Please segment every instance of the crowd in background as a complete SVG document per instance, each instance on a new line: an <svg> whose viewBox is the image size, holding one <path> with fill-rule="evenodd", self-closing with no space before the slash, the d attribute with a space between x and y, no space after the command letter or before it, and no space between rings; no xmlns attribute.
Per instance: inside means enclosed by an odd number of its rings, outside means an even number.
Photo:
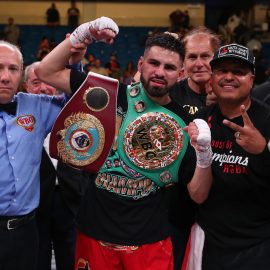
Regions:
<svg viewBox="0 0 270 270"><path fill-rule="evenodd" d="M245 14L241 12L235 12L228 17L224 22L219 24L219 33L221 38L222 44L236 43L244 45L256 56L255 77L254 81L255 87L264 83L268 83L265 87L268 91L269 82L267 79L269 76L269 68L265 65L263 55L263 46L255 34L251 32L245 24ZM112 53L105 63L92 53L88 53L82 61L83 69L84 73L94 72L117 79L123 84L128 85L132 83L134 76L137 71L137 65L130 60L125 67L121 67L117 58L117 54ZM176 10L169 15L171 25L167 30L181 37L188 33L184 39L185 49L197 47L198 42L193 40L195 36L200 36L201 45L203 45L203 40L207 44L209 37L205 40L202 39L201 34L204 38L205 33L193 33L189 15L187 11ZM46 55L50 53L57 45L54 39L45 36L41 38L36 55L36 61L42 61ZM14 18L9 18L8 25L4 28L3 37L4 39L16 45L19 45L19 27L14 24ZM57 16L57 8L53 2L52 5L47 11L47 27L58 27L60 24L59 13ZM79 10L75 7L75 3L72 3L72 7L68 10L69 18L68 23L70 27L74 27L78 26ZM188 74L188 60L186 60L186 77L190 78L189 82L186 78L179 85L184 88L188 89L195 85L199 87L203 84L192 80L192 74ZM205 95L206 88L208 91L210 77L205 80L203 87L204 92L196 96L207 98ZM207 62L209 76L210 73L209 58ZM268 93L259 99L265 99L265 103ZM20 90L27 90L24 84ZM10 31L14 31L15 35L10 35ZM214 54L214 49L210 55ZM158 32L158 29L153 32ZM188 85L193 82L193 85Z"/></svg>

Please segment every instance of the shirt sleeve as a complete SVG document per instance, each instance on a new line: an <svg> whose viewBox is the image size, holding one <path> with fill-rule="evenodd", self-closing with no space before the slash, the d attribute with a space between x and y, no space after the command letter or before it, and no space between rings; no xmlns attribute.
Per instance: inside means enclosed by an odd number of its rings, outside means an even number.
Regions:
<svg viewBox="0 0 270 270"><path fill-rule="evenodd" d="M84 73L76 70L71 69L70 78L70 87L73 94L75 93L82 84L86 78L88 76Z"/></svg>

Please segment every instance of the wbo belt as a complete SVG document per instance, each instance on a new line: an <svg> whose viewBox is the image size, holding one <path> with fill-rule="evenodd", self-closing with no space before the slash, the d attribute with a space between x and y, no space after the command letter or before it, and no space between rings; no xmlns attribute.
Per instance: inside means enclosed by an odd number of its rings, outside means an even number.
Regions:
<svg viewBox="0 0 270 270"><path fill-rule="evenodd" d="M35 211L32 211L32 212L28 214L23 216L19 216L11 217L0 216L0 229L3 230L12 230L20 227L27 224L28 223L35 217Z"/></svg>
<svg viewBox="0 0 270 270"><path fill-rule="evenodd" d="M86 79L77 91L68 102L59 114L51 132L49 149L50 156L63 162L68 164L73 167L94 173L98 172L108 155L113 142L116 123L116 109L118 86L118 81L114 79L102 75L89 72Z"/></svg>

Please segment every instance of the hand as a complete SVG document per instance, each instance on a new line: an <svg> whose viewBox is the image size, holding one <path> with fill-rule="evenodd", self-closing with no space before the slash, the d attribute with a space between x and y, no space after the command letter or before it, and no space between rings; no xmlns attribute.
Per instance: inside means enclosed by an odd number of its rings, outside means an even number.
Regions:
<svg viewBox="0 0 270 270"><path fill-rule="evenodd" d="M190 126L185 127L184 130L187 131L190 138L190 142L191 144L194 148L196 152L197 160L197 166L202 168L206 168L210 166L212 162L212 158L211 139L211 134L210 129L208 125L204 120L200 119L193 119L195 120L188 125Z"/></svg>
<svg viewBox="0 0 270 270"><path fill-rule="evenodd" d="M92 42L86 38L85 41L80 43L76 43L70 50L72 53L71 57L69 59L69 65L76 64L80 63L84 56L87 50L87 46ZM70 33L66 34L66 38L67 40L70 36Z"/></svg>
<svg viewBox="0 0 270 270"><path fill-rule="evenodd" d="M253 154L257 154L262 153L266 145L266 140L259 131L255 127L252 122L247 113L244 105L240 105L240 109L243 120L244 126L242 127L228 120L223 120L223 124L230 128L234 130L235 132L236 143L239 145L246 151Z"/></svg>
<svg viewBox="0 0 270 270"><path fill-rule="evenodd" d="M90 32L93 38L97 41L99 41L104 42L108 44L112 44L116 35L116 34L113 30L109 29L97 30L93 28L90 28Z"/></svg>
<svg viewBox="0 0 270 270"><path fill-rule="evenodd" d="M107 43L110 44L114 41L113 40L118 33L119 31L119 29L116 23L111 19L107 17L101 17L89 23L89 29L92 36L92 38L93 38L98 41L102 41Z"/></svg>
<svg viewBox="0 0 270 270"><path fill-rule="evenodd" d="M80 43L85 41L85 39L92 41L94 39L98 41L102 41L110 44L114 41L113 40L118 33L119 29L116 23L111 19L107 17L102 17L95 20L81 25L74 30L70 36L70 40L73 47L76 43Z"/></svg>

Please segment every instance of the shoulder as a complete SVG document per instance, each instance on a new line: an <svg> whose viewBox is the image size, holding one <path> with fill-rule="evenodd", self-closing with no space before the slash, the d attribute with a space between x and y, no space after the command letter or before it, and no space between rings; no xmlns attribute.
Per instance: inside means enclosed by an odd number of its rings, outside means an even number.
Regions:
<svg viewBox="0 0 270 270"><path fill-rule="evenodd" d="M266 104L262 101L255 98L251 98L252 102L251 105L252 103L251 109L253 110L257 110L259 112L268 114L269 112L270 114L270 109L269 105Z"/></svg>
<svg viewBox="0 0 270 270"><path fill-rule="evenodd" d="M251 92L251 96L252 96L261 100L265 100L263 99L270 93L269 88L270 90L270 80L267 80L267 81L259 85L255 86Z"/></svg>
<svg viewBox="0 0 270 270"><path fill-rule="evenodd" d="M175 100L171 99L173 100L167 105L165 107L177 115L187 124L192 120L191 116L184 110L182 106L178 104Z"/></svg>
<svg viewBox="0 0 270 270"><path fill-rule="evenodd" d="M21 101L23 100L26 101L30 100L28 101L36 100L40 99L40 95L28 93L20 92L18 92L15 97L19 103Z"/></svg>
<svg viewBox="0 0 270 270"><path fill-rule="evenodd" d="M210 115L212 115L217 114L218 110L218 106L215 104L212 105L203 107L194 115L194 118L201 118L206 120Z"/></svg>
<svg viewBox="0 0 270 270"><path fill-rule="evenodd" d="M177 91L187 89L187 79L184 79L176 83L173 87L171 91L174 92L179 92Z"/></svg>

